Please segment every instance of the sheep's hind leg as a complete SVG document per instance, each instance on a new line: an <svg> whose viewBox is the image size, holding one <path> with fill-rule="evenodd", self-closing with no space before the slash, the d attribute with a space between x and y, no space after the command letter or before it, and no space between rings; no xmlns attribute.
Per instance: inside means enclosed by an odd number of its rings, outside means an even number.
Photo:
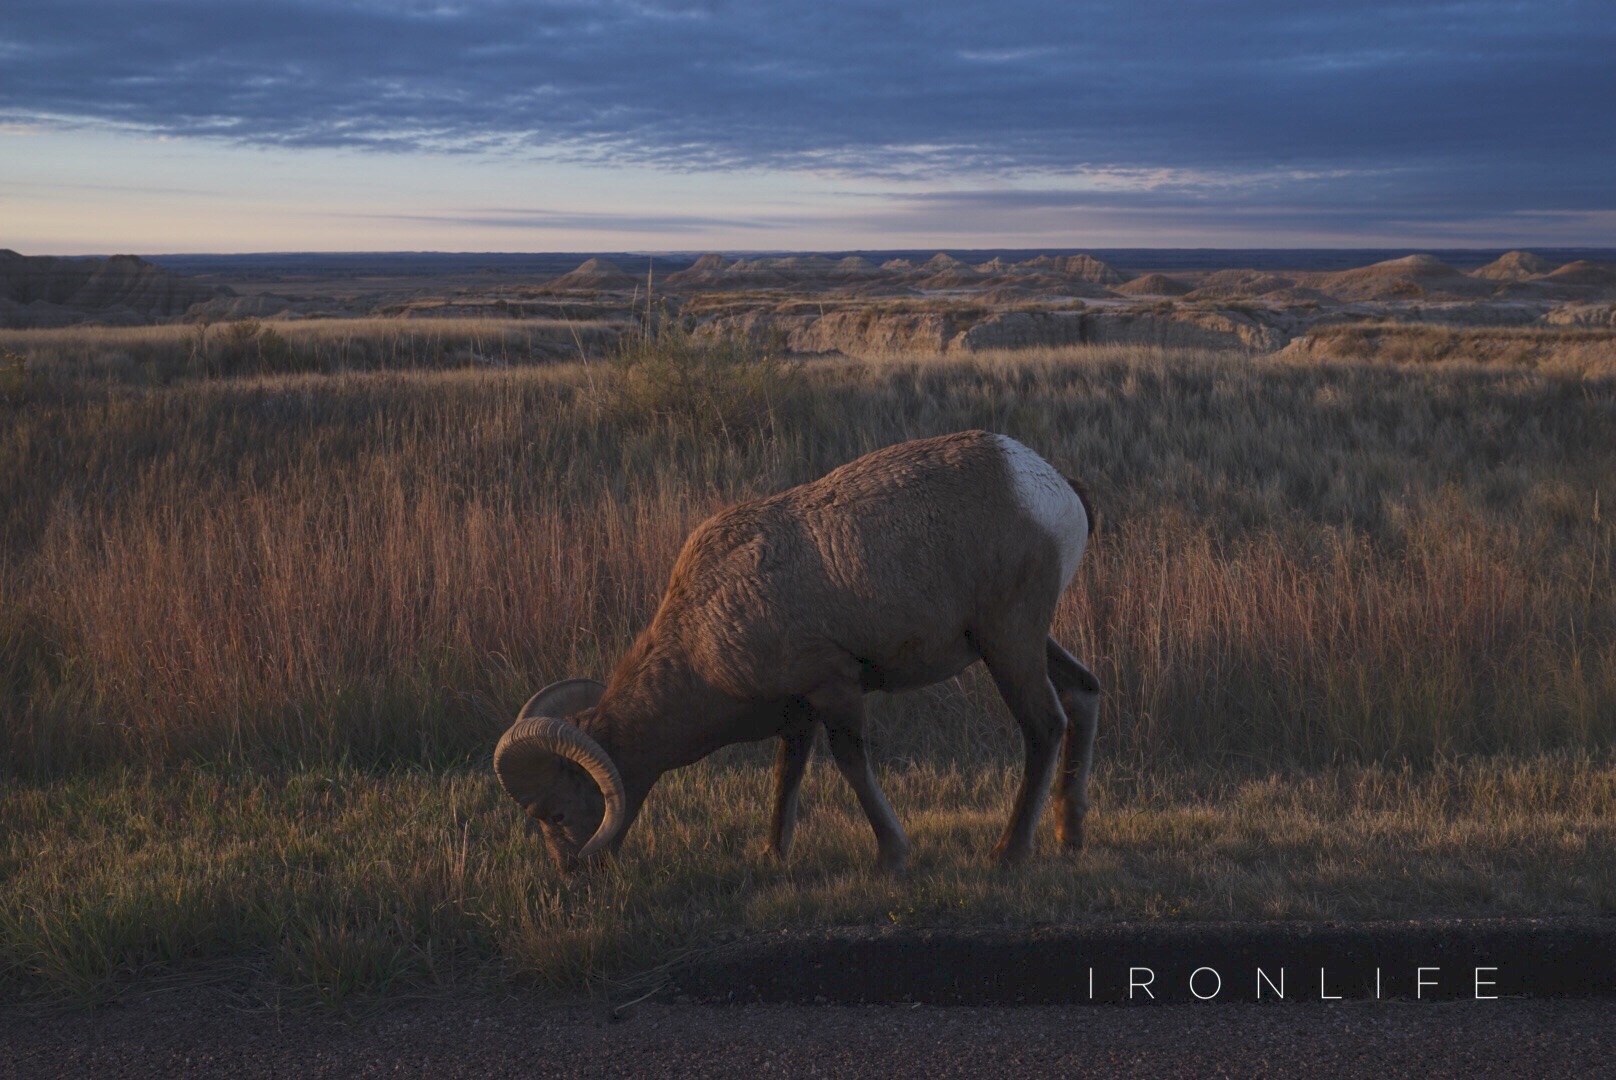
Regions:
<svg viewBox="0 0 1616 1080"><path fill-rule="evenodd" d="M911 846L893 810L879 787L868 759L863 734L863 704L861 691L855 686L824 690L808 696L815 709L816 718L824 723L832 755L839 769L852 788L874 831L878 847L877 868L889 873L901 873L908 862Z"/></svg>
<svg viewBox="0 0 1616 1080"><path fill-rule="evenodd" d="M1068 720L1060 767L1055 780L1054 805L1058 841L1065 850L1075 852L1082 847L1084 822L1089 806L1088 791L1101 695L1099 681L1088 668L1069 654L1051 637L1045 646L1049 675Z"/></svg>
<svg viewBox="0 0 1616 1080"><path fill-rule="evenodd" d="M1031 854L1035 832L1058 760L1059 745L1068 725L1067 718L1048 675L1048 668L1043 639L1026 642L985 634L978 638L979 649L998 689L1022 731L1026 755L1024 777L1007 827L993 850L994 857L1007 866L1023 861Z"/></svg>
<svg viewBox="0 0 1616 1080"><path fill-rule="evenodd" d="M812 718L804 718L789 725L781 732L781 742L775 764L775 792L769 837L769 851L782 862L789 858L799 807L800 787L812 752L814 725Z"/></svg>

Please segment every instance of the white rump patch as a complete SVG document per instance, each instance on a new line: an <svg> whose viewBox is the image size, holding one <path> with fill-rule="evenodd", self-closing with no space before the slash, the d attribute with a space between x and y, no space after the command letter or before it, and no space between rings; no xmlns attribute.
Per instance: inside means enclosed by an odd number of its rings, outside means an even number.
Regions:
<svg viewBox="0 0 1616 1080"><path fill-rule="evenodd" d="M1056 544L1060 554L1063 587L1072 579L1085 548L1089 530L1088 518L1082 502L1061 473L1030 448L1006 436L996 435L1005 456L1018 501L1036 523L1047 531Z"/></svg>

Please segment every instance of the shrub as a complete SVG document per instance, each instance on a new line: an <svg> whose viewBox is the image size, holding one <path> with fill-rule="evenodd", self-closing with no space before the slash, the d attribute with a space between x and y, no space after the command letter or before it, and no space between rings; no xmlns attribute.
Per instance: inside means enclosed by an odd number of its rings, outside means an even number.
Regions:
<svg viewBox="0 0 1616 1080"><path fill-rule="evenodd" d="M594 385L599 403L618 422L640 426L653 425L690 436L736 442L771 433L779 421L796 406L802 393L801 362L785 358L776 341L773 348L736 336L701 341L677 320L664 318L650 328L625 335L608 356L604 379Z"/></svg>
<svg viewBox="0 0 1616 1080"><path fill-rule="evenodd" d="M27 398L35 379L28 369L26 357L8 350L0 351L0 402L10 403L23 401Z"/></svg>
<svg viewBox="0 0 1616 1080"><path fill-rule="evenodd" d="M206 325L198 329L193 350L193 360L198 361L204 374L226 376L289 373L313 368L281 333L255 319L243 319L230 322L217 331L212 342L208 342Z"/></svg>

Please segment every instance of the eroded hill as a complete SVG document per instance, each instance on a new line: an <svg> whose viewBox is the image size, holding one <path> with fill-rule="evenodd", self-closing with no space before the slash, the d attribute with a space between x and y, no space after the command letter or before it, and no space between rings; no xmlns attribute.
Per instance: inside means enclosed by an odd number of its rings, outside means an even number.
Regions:
<svg viewBox="0 0 1616 1080"><path fill-rule="evenodd" d="M649 318L677 317L700 338L738 337L805 354L944 353L1083 344L1130 344L1274 351L1295 345L1304 352L1347 340L1336 330L1359 325L1378 329L1353 341L1382 341L1423 328L1578 329L1598 335L1616 332L1616 265L1583 259L1562 261L1519 250L1466 270L1423 252L1344 268L1337 252L1331 269L1296 269L1289 265L1228 266L1194 265L1132 273L1084 252L968 260L942 251L929 257L792 255L658 257L638 266L597 255L572 264L555 255L508 272L495 265L467 269L458 256L454 273L404 275L351 267L323 278L302 265L234 282L179 275L130 255L102 260L35 258L0 251L0 321L10 327L171 322L218 323L244 319L465 318L555 321L559 352L598 348L623 329Z"/></svg>
<svg viewBox="0 0 1616 1080"><path fill-rule="evenodd" d="M8 249L0 249L0 326L11 328L56 327L88 322L110 325L140 325L185 315L193 306L235 295L228 287L203 284L189 277L175 274L133 255L116 255L105 259L25 256Z"/></svg>

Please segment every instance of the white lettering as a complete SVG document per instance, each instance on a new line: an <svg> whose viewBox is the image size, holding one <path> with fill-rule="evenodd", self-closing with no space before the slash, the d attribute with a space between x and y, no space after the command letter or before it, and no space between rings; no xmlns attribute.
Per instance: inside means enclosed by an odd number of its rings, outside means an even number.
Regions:
<svg viewBox="0 0 1616 1080"><path fill-rule="evenodd" d="M1214 969L1205 966L1195 969L1189 979L1189 987L1193 995L1200 1000L1210 1000L1216 997L1221 990L1221 975ZM1196 976L1203 972L1207 972L1213 975L1215 982L1214 988L1210 994L1203 995L1197 991L1195 981Z"/></svg>
<svg viewBox="0 0 1616 1080"><path fill-rule="evenodd" d="M1262 997L1264 981L1268 983L1269 988L1276 993L1277 997L1283 1000L1285 996L1284 986L1285 968L1281 968L1279 974L1279 983L1277 989L1272 981L1260 966L1257 970L1257 999Z"/></svg>
<svg viewBox="0 0 1616 1080"><path fill-rule="evenodd" d="M1343 997L1340 995L1329 995L1326 990L1325 970L1322 966L1320 969L1320 992L1321 1000L1339 1000Z"/></svg>
<svg viewBox="0 0 1616 1080"><path fill-rule="evenodd" d="M1429 981L1425 981L1424 976L1426 972L1440 972L1440 967L1421 967L1417 969L1417 980L1416 984L1417 990L1416 997L1420 1000L1423 996L1423 989L1428 986L1433 987L1437 985L1435 980Z"/></svg>
<svg viewBox="0 0 1616 1080"><path fill-rule="evenodd" d="M1129 1000L1133 1000L1135 988L1142 989L1154 1001L1154 993L1148 988L1155 978L1152 969L1140 967L1130 967ZM1135 981L1135 975L1140 972L1146 972L1150 976L1142 983Z"/></svg>
<svg viewBox="0 0 1616 1080"><path fill-rule="evenodd" d="M1482 994L1481 989L1484 985L1490 987L1496 986L1496 980L1482 980L1482 972L1496 973L1498 967L1476 967L1474 975L1475 999L1480 1000L1495 1000L1499 997L1495 994Z"/></svg>

